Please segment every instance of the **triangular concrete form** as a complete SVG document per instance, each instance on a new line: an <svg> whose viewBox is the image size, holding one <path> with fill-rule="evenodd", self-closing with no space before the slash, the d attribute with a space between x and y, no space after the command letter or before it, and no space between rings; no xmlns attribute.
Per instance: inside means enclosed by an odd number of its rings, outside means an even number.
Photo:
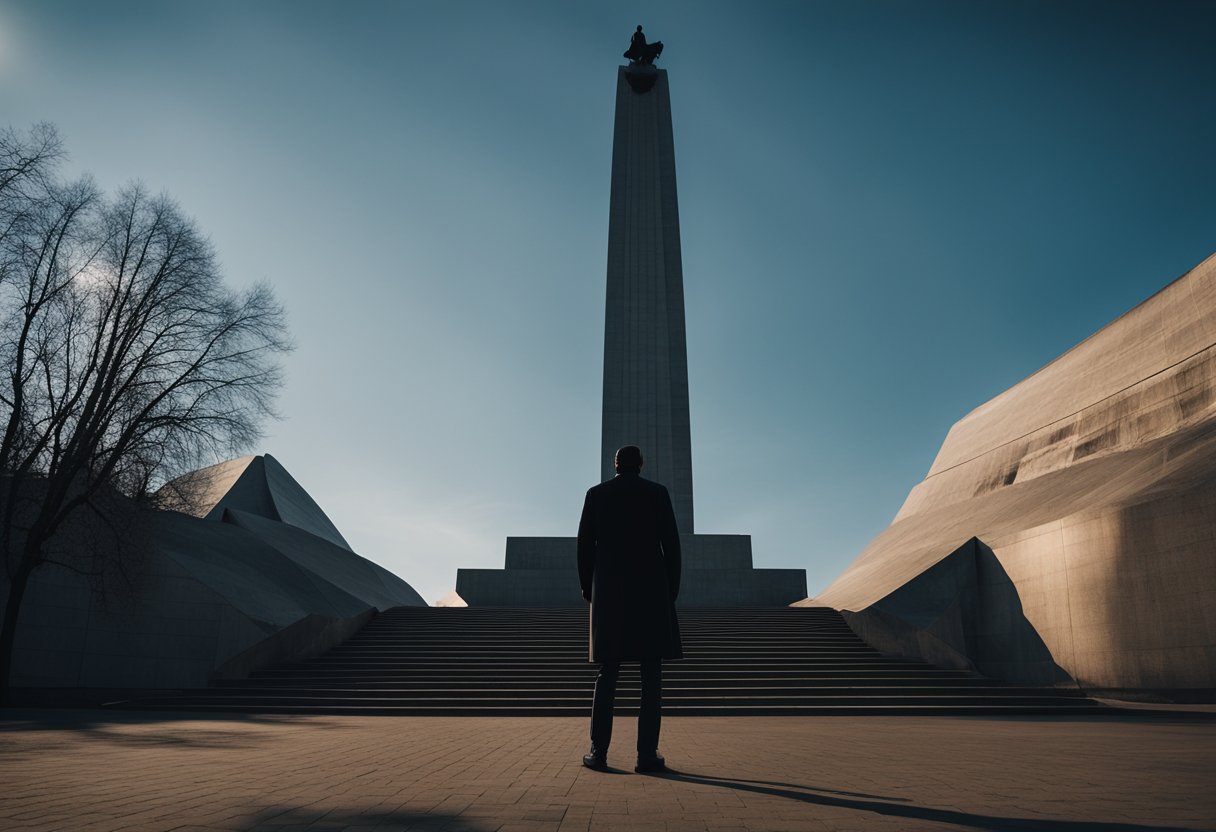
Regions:
<svg viewBox="0 0 1216 832"><path fill-rule="evenodd" d="M225 510L223 522L245 530L284 554L301 567L382 610L401 605L426 606L425 601L408 583L382 567L350 551L335 551L335 543L298 527L273 521L255 514L230 508Z"/></svg>
<svg viewBox="0 0 1216 832"><path fill-rule="evenodd" d="M316 502L272 455L242 457L198 470L173 481L162 490L170 507L206 519L223 520L225 510L231 509L294 526L350 551L351 547Z"/></svg>

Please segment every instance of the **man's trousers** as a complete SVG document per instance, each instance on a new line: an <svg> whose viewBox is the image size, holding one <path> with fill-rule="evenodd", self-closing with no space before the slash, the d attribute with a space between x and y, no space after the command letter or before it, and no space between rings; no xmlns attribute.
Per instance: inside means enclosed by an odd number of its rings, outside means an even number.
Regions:
<svg viewBox="0 0 1216 832"><path fill-rule="evenodd" d="M639 756L648 757L657 752L660 731L662 690L661 673L661 659L647 659L641 662L641 703L638 724L638 736L637 749ZM591 740L596 749L606 753L611 741L614 705L621 662L603 662L595 684L591 730Z"/></svg>

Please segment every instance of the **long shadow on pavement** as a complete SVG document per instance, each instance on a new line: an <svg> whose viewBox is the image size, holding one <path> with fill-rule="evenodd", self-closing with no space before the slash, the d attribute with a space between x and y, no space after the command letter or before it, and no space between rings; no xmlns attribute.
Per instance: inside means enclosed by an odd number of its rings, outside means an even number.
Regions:
<svg viewBox="0 0 1216 832"><path fill-rule="evenodd" d="M491 832L501 825L496 822L488 826L475 820L444 813L424 813L395 810L378 811L338 810L328 811L310 810L305 807L273 806L259 812L240 827L241 832L256 832L260 830L305 829L309 832L339 832L354 827L361 829L398 828L418 832L429 830L448 832Z"/></svg>
<svg viewBox="0 0 1216 832"><path fill-rule="evenodd" d="M941 809L887 802L900 799L883 797L876 800L863 800L835 796L853 793L766 781L734 779L687 773L670 769L664 773L649 775L665 779L713 786L785 798L805 803L865 811L889 816L936 822L1003 832L1007 830L1018 832L1204 832L1194 827L1158 826L1125 823L1030 819L981 815L946 809Z"/></svg>

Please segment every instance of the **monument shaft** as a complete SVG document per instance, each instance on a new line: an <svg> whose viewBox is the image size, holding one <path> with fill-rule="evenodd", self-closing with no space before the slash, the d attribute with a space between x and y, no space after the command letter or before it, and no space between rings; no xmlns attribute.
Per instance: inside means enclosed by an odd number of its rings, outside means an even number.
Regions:
<svg viewBox="0 0 1216 832"><path fill-rule="evenodd" d="M680 238L670 97L666 71L659 69L652 88L637 93L626 78L627 67L618 69L611 185L607 277L602 427L602 478L613 477L613 453L627 443L640 446L645 454L645 476L668 486L680 532L693 534L693 498L686 337Z"/></svg>

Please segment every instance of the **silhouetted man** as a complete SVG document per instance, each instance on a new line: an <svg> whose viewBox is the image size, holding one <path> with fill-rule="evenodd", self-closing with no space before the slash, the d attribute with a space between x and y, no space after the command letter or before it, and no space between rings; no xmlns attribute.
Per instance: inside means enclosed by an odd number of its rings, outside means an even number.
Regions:
<svg viewBox="0 0 1216 832"><path fill-rule="evenodd" d="M639 477L644 459L638 446L624 446L615 453L615 477L588 490L580 521L577 546L579 575L584 599L590 602L590 661L602 665L595 685L591 731L591 751L582 759L586 766L600 771L607 767L607 753L611 739L614 702L621 661L639 661L641 668L641 705L638 723L637 772L664 771L665 763L657 751L661 718L661 660L683 657L675 605L681 574L680 542L670 496L665 486Z"/></svg>

